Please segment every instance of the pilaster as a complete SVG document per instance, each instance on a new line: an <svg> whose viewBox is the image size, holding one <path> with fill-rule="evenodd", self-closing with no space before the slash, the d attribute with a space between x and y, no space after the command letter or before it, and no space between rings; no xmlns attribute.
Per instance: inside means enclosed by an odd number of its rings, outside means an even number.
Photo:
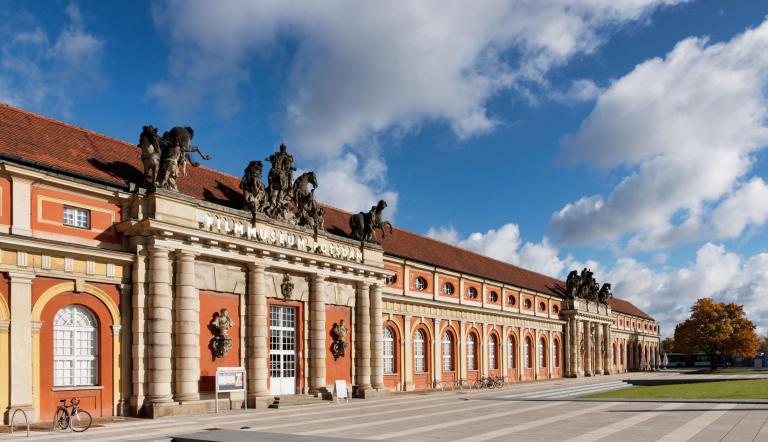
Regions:
<svg viewBox="0 0 768 442"><path fill-rule="evenodd" d="M404 378L406 392L415 389L413 378L413 345L411 328L412 315L404 315L404 335L403 344L404 346L403 359L405 379Z"/></svg>
<svg viewBox="0 0 768 442"><path fill-rule="evenodd" d="M265 288L265 267L257 264L249 265L247 294L248 294L246 309L247 313L247 325L248 329L247 340L248 398L254 408L258 407L262 401L265 405L269 392L267 386L268 373L267 356L268 352L267 329L267 302Z"/></svg>
<svg viewBox="0 0 768 442"><path fill-rule="evenodd" d="M164 403L172 401L172 391L171 387L172 373L172 349L173 345L172 336L173 319L172 312L172 298L170 288L169 251L163 248L153 247L150 251L150 268L147 318L148 325L147 336L147 345L149 349L148 374L148 399L153 403Z"/></svg>
<svg viewBox="0 0 768 442"><path fill-rule="evenodd" d="M371 323L371 352L372 388L379 390L384 390L383 344L382 288L382 284L372 284L370 288L372 322Z"/></svg>
<svg viewBox="0 0 768 442"><path fill-rule="evenodd" d="M18 408L26 411L31 421L35 421L35 414L33 408L34 396L33 387L33 345L32 340L33 328L40 325L32 322L32 282L34 275L30 273L12 272L8 274L10 278L10 323L9 336L10 356L9 373L11 382L9 383L10 397L9 408L6 412L6 419L10 419L9 413Z"/></svg>

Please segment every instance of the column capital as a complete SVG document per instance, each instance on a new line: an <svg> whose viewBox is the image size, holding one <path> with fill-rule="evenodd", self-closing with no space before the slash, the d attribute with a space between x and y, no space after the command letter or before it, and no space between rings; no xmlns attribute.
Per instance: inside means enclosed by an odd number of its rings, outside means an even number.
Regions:
<svg viewBox="0 0 768 442"><path fill-rule="evenodd" d="M10 321L8 320L0 320L0 333L5 333L9 331L10 327Z"/></svg>
<svg viewBox="0 0 768 442"><path fill-rule="evenodd" d="M183 249L178 249L174 251L174 255L175 255L177 259L184 260L194 260L200 254L189 250Z"/></svg>
<svg viewBox="0 0 768 442"><path fill-rule="evenodd" d="M171 249L165 247L161 247L156 245L151 245L149 246L148 247L148 253L151 255L156 255L154 256L160 255L165 256L169 256Z"/></svg>
<svg viewBox="0 0 768 442"><path fill-rule="evenodd" d="M38 334L39 334L43 323L42 321L33 321L35 320L31 321L31 330L33 335Z"/></svg>
<svg viewBox="0 0 768 442"><path fill-rule="evenodd" d="M259 271L259 270L263 272L266 268L267 267L265 264L257 262L248 262L248 270L251 271Z"/></svg>
<svg viewBox="0 0 768 442"><path fill-rule="evenodd" d="M311 281L314 283L318 283L325 282L326 278L324 275L316 274L318 273L313 273L311 276Z"/></svg>
<svg viewBox="0 0 768 442"><path fill-rule="evenodd" d="M30 283L35 278L35 274L30 272L7 272L8 275L12 283Z"/></svg>
<svg viewBox="0 0 768 442"><path fill-rule="evenodd" d="M122 325L118 324L114 324L109 327L111 327L113 336L120 336L122 327Z"/></svg>

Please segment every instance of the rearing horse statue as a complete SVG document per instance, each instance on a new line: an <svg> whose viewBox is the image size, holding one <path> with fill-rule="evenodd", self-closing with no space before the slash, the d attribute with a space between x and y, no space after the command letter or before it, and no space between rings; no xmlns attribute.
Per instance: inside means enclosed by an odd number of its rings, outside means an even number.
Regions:
<svg viewBox="0 0 768 442"><path fill-rule="evenodd" d="M382 220L382 212L388 206L384 200L380 200L377 205L372 207L368 213L360 212L351 216L349 221L352 238L358 240L365 242L378 243L375 233L376 228L380 229L382 234L382 238L386 237L384 227L389 226L390 234L394 231L390 222Z"/></svg>

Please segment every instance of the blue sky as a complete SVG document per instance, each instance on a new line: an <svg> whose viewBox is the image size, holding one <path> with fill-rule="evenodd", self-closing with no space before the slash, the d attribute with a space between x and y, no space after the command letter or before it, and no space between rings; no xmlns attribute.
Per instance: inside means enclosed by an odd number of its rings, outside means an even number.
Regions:
<svg viewBox="0 0 768 442"><path fill-rule="evenodd" d="M768 60L768 3L759 1L583 0L456 2L180 2L20 2L0 0L0 100L135 143L142 124L194 126L197 144L214 155L211 166L239 176L250 159L261 159L285 140L301 167L319 171L321 200L352 211L365 209L380 197L390 201L390 215L399 226L557 277L588 264L621 295L660 319L667 335L699 296L743 303L764 334L768 325L768 266L765 225L768 218L765 148L768 143Z"/></svg>

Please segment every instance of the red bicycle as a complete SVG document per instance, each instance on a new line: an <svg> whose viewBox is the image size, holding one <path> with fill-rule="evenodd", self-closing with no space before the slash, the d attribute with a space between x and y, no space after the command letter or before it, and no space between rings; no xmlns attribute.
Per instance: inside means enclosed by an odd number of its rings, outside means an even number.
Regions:
<svg viewBox="0 0 768 442"><path fill-rule="evenodd" d="M66 399L61 399L56 411L53 424L54 430L65 430L68 428L75 432L83 432L90 428L92 421L92 416L88 411L80 409L78 405L80 401L76 398L72 398L69 405L66 404Z"/></svg>

